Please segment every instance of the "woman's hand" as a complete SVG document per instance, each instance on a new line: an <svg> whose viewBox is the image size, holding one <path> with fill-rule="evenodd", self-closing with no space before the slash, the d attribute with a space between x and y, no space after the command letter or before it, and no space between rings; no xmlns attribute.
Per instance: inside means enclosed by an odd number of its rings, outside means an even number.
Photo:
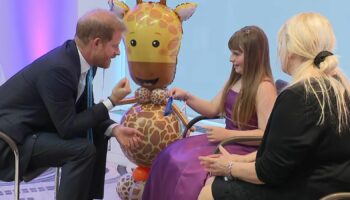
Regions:
<svg viewBox="0 0 350 200"><path fill-rule="evenodd" d="M229 164L230 162L237 163L242 162L240 163L245 163L254 162L256 157L256 151L246 155L242 155L230 154L224 147L220 145L219 148L221 154L215 154L207 156L201 156L199 157L200 163L205 169L205 170L209 172L213 175L220 176L227 176L231 175L231 172L229 168Z"/></svg>
<svg viewBox="0 0 350 200"><path fill-rule="evenodd" d="M227 129L221 127L213 126L203 126L206 130L208 141L213 142L218 142L223 141L223 140L228 138L229 136Z"/></svg>
<svg viewBox="0 0 350 200"><path fill-rule="evenodd" d="M226 176L231 175L231 172L229 168L228 167L230 162L232 162L230 153L225 150L222 146L219 146L219 147L221 154L215 154L207 156L201 156L199 157L200 163L205 169L207 171L213 175L218 176Z"/></svg>

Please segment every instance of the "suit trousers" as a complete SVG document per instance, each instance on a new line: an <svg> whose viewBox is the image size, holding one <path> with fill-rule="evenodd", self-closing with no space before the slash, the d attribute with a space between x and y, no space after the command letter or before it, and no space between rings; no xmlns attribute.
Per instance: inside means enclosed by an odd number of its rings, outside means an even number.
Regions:
<svg viewBox="0 0 350 200"><path fill-rule="evenodd" d="M62 167L61 179L59 189L57 196L57 200L84 200L96 198L103 198L104 181L107 146L108 139L101 133L98 137L94 135L94 144L86 138L63 139L55 133L40 132L36 134L37 138L34 144L29 164L29 170L48 167Z"/></svg>

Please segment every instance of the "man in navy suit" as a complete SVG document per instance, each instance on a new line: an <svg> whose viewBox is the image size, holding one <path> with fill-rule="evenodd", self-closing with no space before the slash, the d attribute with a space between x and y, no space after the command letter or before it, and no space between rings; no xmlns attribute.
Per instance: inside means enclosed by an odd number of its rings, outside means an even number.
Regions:
<svg viewBox="0 0 350 200"><path fill-rule="evenodd" d="M12 138L18 144L20 152L20 174L23 175L29 171L42 168L55 167L62 167L61 183L57 196L57 200L81 200L97 198L103 198L103 191L107 145L109 137L115 137L121 145L136 149L140 141L141 133L137 130L119 125L110 119L108 111L131 91L128 79L123 79L116 85L108 99L91 107L87 108L87 73L91 68L95 74L97 67L108 68L113 58L119 55L119 45L123 33L126 29L122 21L112 13L106 10L93 10L79 19L74 40L68 40L63 45L56 48L31 63L6 82L0 88L0 130ZM12 181L14 177L14 158L8 146L0 140L0 180ZM87 139L87 132L89 128L93 128L93 142Z"/></svg>

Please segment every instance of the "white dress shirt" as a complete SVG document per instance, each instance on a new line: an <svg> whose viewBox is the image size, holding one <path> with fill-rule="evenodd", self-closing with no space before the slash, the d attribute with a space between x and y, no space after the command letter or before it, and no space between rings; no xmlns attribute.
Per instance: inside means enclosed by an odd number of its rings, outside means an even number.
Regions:
<svg viewBox="0 0 350 200"><path fill-rule="evenodd" d="M77 102L80 97L85 89L87 73L91 67L82 55L80 50L79 49L78 45L77 48L79 56L81 68L81 73L78 86L78 90L76 102ZM112 109L114 107L111 101L108 98L102 102L104 104L108 111ZM110 125L105 132L106 137L107 136L111 136L112 129L117 125L119 125L116 123L111 125Z"/></svg>

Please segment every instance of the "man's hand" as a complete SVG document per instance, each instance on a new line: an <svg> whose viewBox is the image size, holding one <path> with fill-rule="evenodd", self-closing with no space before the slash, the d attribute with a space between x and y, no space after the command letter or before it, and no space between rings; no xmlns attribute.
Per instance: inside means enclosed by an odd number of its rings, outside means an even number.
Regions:
<svg viewBox="0 0 350 200"><path fill-rule="evenodd" d="M119 81L115 87L113 88L112 93L110 97L110 98L114 105L115 105L121 100L127 96L127 95L131 93L131 89L129 81L127 78L123 78L123 79Z"/></svg>
<svg viewBox="0 0 350 200"><path fill-rule="evenodd" d="M122 125L118 125L114 127L112 131L112 135L115 137L122 147L128 149L132 150L138 148L142 140L141 139L143 136L143 134L137 130L133 128L126 127Z"/></svg>

